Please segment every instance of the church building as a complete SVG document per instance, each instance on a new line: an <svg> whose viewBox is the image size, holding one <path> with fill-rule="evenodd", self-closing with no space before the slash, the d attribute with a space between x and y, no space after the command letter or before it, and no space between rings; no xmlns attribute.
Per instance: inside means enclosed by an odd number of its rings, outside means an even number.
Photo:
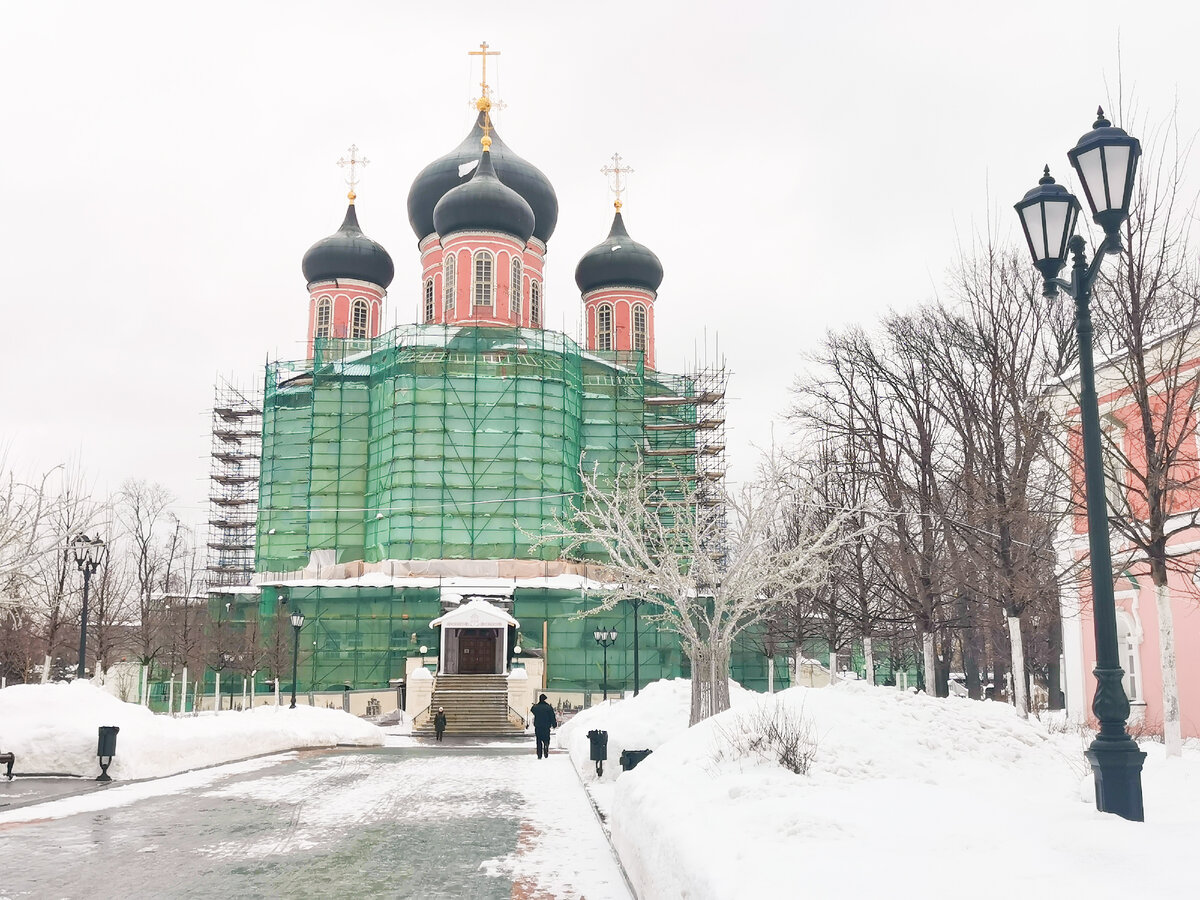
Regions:
<svg viewBox="0 0 1200 900"><path fill-rule="evenodd" d="M525 697L540 691L577 705L602 691L602 648L592 632L615 628L618 637L607 653L608 690L634 690L635 640L639 683L690 673L677 639L624 608L593 618L577 618L603 591L596 560L564 560L559 548L534 545L548 523L568 513L583 470L610 473L640 463L666 491L687 481L716 484L724 477L724 371L719 367L674 375L659 369L654 315L665 270L656 254L629 235L619 194L626 169L614 155L617 197L608 236L575 258L576 297L549 297L544 278L560 209L554 188L543 172L510 149L495 129L485 72L474 126L457 147L427 165L413 180L406 207L421 264L419 283L401 285L401 296L416 298L414 324L382 330L395 270L390 252L367 235L373 222L397 212L376 200L360 211L354 189L358 150L352 147L349 204L340 228L308 249L301 264L307 295L307 351L304 358L269 362L262 394L260 465L245 476L245 490L214 496L214 527L235 523L215 541L227 547L227 570L237 569L237 546L247 571L214 589L214 601L261 646L258 669L291 682L291 611L303 612L297 680L302 694L343 694L351 711L371 700L393 709L403 694L412 715L473 690L493 693L495 711L464 730L501 731L504 717L516 729ZM545 326L554 303L582 303L584 345ZM753 687L765 687L766 659L748 646L733 660L733 677ZM229 433L253 431L254 423L235 414ZM286 668L268 652L285 638Z"/></svg>

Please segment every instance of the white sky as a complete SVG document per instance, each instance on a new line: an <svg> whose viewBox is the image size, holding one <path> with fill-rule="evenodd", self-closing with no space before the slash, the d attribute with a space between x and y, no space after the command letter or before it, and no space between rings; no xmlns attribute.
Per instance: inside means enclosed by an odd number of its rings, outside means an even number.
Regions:
<svg viewBox="0 0 1200 900"><path fill-rule="evenodd" d="M658 253L666 271L656 310L659 367L680 372L717 342L730 367L730 462L735 475L746 475L789 401L788 385L827 328L875 320L888 307L905 308L933 297L960 243L991 221L1015 237L1013 203L1035 184L1043 164L1067 181L1066 151L1091 125L1096 104L1116 97L1119 68L1140 112L1157 123L1178 100L1182 134L1192 135L1200 115L1194 49L1200 6L1190 2L999 3L624 2L582 3L210 2L202 3L40 2L5 4L0 21L0 255L6 271L0 376L0 443L25 470L77 459L101 492L132 476L161 481L176 494L185 521L206 519L210 404L218 373L250 385L267 357L301 357L308 313L301 254L340 225L346 188L335 160L355 142L371 161L359 188L359 222L396 260L388 323L414 320L420 288L416 244L404 208L410 182L424 165L456 146L470 127L479 77L465 53L485 39L503 55L489 63L489 79L508 106L494 117L506 144L547 173L559 194L560 216L547 261L547 322L576 335L580 308L572 273L579 257L607 234L612 208L601 168L615 150L635 169L625 211L630 233Z"/></svg>

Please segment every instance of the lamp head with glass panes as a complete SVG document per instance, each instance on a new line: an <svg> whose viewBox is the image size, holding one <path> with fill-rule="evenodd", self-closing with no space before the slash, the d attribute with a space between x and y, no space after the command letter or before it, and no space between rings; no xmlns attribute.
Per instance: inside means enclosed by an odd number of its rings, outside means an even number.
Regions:
<svg viewBox="0 0 1200 900"><path fill-rule="evenodd" d="M1119 241L1119 228L1128 216L1138 159L1141 153L1140 142L1105 118L1102 108L1098 108L1096 121L1092 130L1082 136L1068 155L1071 164L1078 174L1096 223L1102 227L1107 237Z"/></svg>
<svg viewBox="0 0 1200 900"><path fill-rule="evenodd" d="M1054 296L1053 279L1057 278L1067 259L1069 241L1074 232L1078 215L1081 207L1077 199L1051 176L1047 165L1038 185L1027 193L1021 201L1015 205L1035 265L1046 280L1046 296Z"/></svg>

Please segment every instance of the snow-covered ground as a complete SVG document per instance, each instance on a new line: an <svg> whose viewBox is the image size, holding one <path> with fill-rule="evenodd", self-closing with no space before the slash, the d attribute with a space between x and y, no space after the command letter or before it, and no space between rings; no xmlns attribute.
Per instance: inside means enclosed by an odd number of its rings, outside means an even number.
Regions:
<svg viewBox="0 0 1200 900"><path fill-rule="evenodd" d="M124 702L84 681L66 684L14 685L0 690L0 749L16 754L16 772L94 776L100 771L96 755L98 726L118 725L116 753L108 773L116 780L154 778L267 753L331 745L382 746L383 730L341 711L303 706L295 708L265 706L246 711L214 713L177 717L156 715L140 705Z"/></svg>
<svg viewBox="0 0 1200 900"><path fill-rule="evenodd" d="M900 898L957 895L979 898L1025 896L1087 897L1194 896L1200 880L1191 854L1200 843L1200 742L1190 741L1182 759L1166 759L1161 745L1148 742L1144 778L1146 823L1134 823L1096 812L1091 792L1092 776L1082 753L1087 737L1022 719L1007 705L954 698L941 700L853 682L820 689L796 687L773 697L736 691L733 709L688 730L687 682L652 683L637 697L582 712L558 733L607 818L612 840L641 897L741 898L852 893ZM770 718L808 729L813 754L807 774L794 774L771 757L745 748ZM609 762L599 784L588 759L587 730L609 730ZM631 772L621 773L616 760L627 746L656 751Z"/></svg>

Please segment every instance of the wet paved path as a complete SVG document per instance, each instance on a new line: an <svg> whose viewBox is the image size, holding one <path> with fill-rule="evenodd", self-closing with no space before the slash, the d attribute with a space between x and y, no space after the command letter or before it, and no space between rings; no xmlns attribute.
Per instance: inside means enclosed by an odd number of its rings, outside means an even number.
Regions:
<svg viewBox="0 0 1200 900"><path fill-rule="evenodd" d="M0 898L253 897L586 898L596 900L629 896L598 823L565 753L540 762L529 749L420 747L371 751L340 751L293 756L251 772L216 774L207 784L120 805L119 787L85 799L104 808L38 821L50 807L34 806L20 810L20 820L0 824Z"/></svg>

